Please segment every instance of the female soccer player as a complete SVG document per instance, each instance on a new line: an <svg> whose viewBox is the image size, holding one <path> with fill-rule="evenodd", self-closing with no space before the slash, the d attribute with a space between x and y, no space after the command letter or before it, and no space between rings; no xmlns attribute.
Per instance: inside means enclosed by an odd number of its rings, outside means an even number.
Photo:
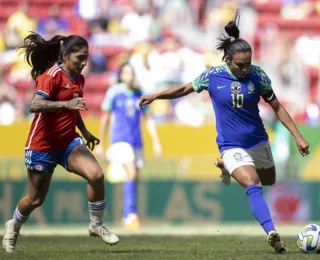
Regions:
<svg viewBox="0 0 320 260"><path fill-rule="evenodd" d="M267 234L269 243L278 254L286 250L275 228L268 207L263 197L261 185L271 185L275 183L276 173L267 134L259 114L258 103L261 96L272 107L279 119L295 138L297 146L303 156L307 155L309 144L303 137L285 108L281 105L272 89L270 80L264 71L259 67L251 64L252 50L249 44L244 40L239 38L238 19L238 11L233 20L224 27L229 37L224 37L219 39L218 49L224 53L223 60L226 64L214 67L204 72L191 83L181 87L176 87L151 95L140 97L140 107L151 103L157 99L172 99L184 96L194 92L208 91L212 101L216 116L217 142L224 163L224 167L230 175L244 187L250 204L251 211Z"/></svg>
<svg viewBox="0 0 320 260"><path fill-rule="evenodd" d="M147 129L152 139L154 152L156 156L160 156L162 151L154 121L149 113L144 113L139 108L139 99L142 94L140 89L135 86L135 76L133 67L128 63L124 63L120 68L119 72L118 83L113 86L106 91L106 95L101 107L104 112L101 122L101 126L100 137L101 143L96 151L98 155L102 155L104 151L104 138L112 115L113 117L110 129L110 146L107 152L107 156L110 163L118 163L123 165L126 170L127 175L127 179L124 184L124 202L122 227L126 230L137 230L140 226L140 222L137 214L136 203L137 190L136 185L137 177L139 173L139 169L143 167L142 138L140 126L140 121L142 116L146 121Z"/></svg>
<svg viewBox="0 0 320 260"><path fill-rule="evenodd" d="M24 43L20 48L24 53L28 64L32 67L31 74L36 83L35 93L30 105L30 111L35 114L26 144L25 151L25 163L28 174L28 194L20 200L14 212L13 218L6 223L4 237L2 244L5 251L9 253L14 252L17 240L21 226L26 222L34 209L42 205L45 199L55 167L59 164L64 167L67 171L75 173L88 181L87 192L90 217L89 232L90 236L100 237L105 243L113 245L119 243L119 238L102 224L105 206L104 173L95 158L87 148L92 150L100 141L87 130L80 114L80 110L87 110L83 96L84 78L81 74L82 69L86 66L89 53L87 40L79 36L73 35L67 37L57 35L47 42L39 34L33 33L25 38ZM76 131L76 126L87 141L86 146L82 139Z"/></svg>

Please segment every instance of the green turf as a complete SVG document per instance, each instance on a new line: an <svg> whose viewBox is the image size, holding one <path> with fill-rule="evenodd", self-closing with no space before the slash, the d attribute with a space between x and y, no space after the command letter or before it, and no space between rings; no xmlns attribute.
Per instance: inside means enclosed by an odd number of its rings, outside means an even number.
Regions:
<svg viewBox="0 0 320 260"><path fill-rule="evenodd" d="M59 260L66 259L81 259L92 260L109 259L113 260L122 259L139 259L158 260L168 259L172 260L177 259L188 259L192 260L201 259L241 259L245 260L252 259L309 259L319 259L319 255L307 255L300 252L295 243L295 238L285 238L288 251L284 254L280 255L276 254L270 246L265 241L264 237L236 237L232 236L194 237L156 236L122 236L119 244L113 247L104 244L99 238L81 237L20 237L17 246L17 251L13 254L7 254L1 251L0 255L0 259L12 259L16 260L25 259Z"/></svg>

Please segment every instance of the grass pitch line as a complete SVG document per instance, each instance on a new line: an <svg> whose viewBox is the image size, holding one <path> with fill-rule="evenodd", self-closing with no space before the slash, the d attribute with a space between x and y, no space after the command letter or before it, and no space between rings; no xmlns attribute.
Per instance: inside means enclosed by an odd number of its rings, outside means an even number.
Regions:
<svg viewBox="0 0 320 260"><path fill-rule="evenodd" d="M265 234L261 227L257 224L218 224L196 225L195 224L189 225L174 226L172 225L161 224L157 225L143 226L137 231L124 231L118 226L110 226L106 225L107 227L118 235L122 236L129 235L161 235L184 236L194 235L201 236L221 236L225 235L234 236L240 235L251 236L265 236ZM88 236L88 228L84 225L79 226L73 225L58 226L54 225L27 225L22 228L21 233L22 236L75 236ZM304 224L295 225L290 225L276 225L278 232L283 236L296 236ZM1 226L0 231L2 235L4 232L4 226Z"/></svg>

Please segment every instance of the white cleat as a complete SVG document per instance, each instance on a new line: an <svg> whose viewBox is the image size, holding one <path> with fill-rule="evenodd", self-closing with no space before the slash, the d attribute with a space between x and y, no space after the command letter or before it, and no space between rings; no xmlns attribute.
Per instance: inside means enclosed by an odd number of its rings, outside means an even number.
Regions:
<svg viewBox="0 0 320 260"><path fill-rule="evenodd" d="M19 233L14 231L12 227L10 225L10 221L12 220L10 220L6 222L5 227L5 232L4 237L2 242L2 246L4 250L8 253L12 253L15 252L15 248L19 234Z"/></svg>
<svg viewBox="0 0 320 260"><path fill-rule="evenodd" d="M282 253L286 251L286 250L282 241L279 234L275 231L270 231L268 235L268 242L274 249L277 253Z"/></svg>
<svg viewBox="0 0 320 260"><path fill-rule="evenodd" d="M219 158L220 159L217 159L215 163L216 167L220 168L222 172L221 173L220 177L222 181L225 185L230 185L231 183L231 177L229 173L224 167L223 161Z"/></svg>
<svg viewBox="0 0 320 260"><path fill-rule="evenodd" d="M102 225L97 228L93 228L89 227L89 235L92 237L100 237L106 244L115 245L119 242L119 240L118 236L113 233L106 228L106 227Z"/></svg>

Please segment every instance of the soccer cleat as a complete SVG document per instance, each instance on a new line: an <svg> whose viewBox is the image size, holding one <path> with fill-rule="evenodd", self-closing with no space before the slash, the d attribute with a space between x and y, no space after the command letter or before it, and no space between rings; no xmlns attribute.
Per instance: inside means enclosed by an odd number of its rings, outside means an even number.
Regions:
<svg viewBox="0 0 320 260"><path fill-rule="evenodd" d="M102 225L97 228L93 228L89 227L89 235L92 237L100 237L106 244L115 245L119 242L119 240L118 236L113 233L106 228L106 227Z"/></svg>
<svg viewBox="0 0 320 260"><path fill-rule="evenodd" d="M222 159L218 158L215 163L216 167L220 168L222 172L221 173L220 177L222 181L225 185L230 185L231 181L231 177L229 173L225 168L224 170L224 164Z"/></svg>
<svg viewBox="0 0 320 260"><path fill-rule="evenodd" d="M14 230L10 225L10 221L13 221L11 220L10 220L6 222L5 227L5 232L4 237L2 242L2 246L4 250L8 253L12 253L15 252L15 248L19 234L19 233L14 231Z"/></svg>
<svg viewBox="0 0 320 260"><path fill-rule="evenodd" d="M140 222L139 217L135 214L131 214L123 221L122 226L123 229L129 231L135 231L139 229L140 227Z"/></svg>
<svg viewBox="0 0 320 260"><path fill-rule="evenodd" d="M279 234L275 231L270 231L268 235L268 242L274 249L277 253L282 253L286 251L286 250L282 241Z"/></svg>

